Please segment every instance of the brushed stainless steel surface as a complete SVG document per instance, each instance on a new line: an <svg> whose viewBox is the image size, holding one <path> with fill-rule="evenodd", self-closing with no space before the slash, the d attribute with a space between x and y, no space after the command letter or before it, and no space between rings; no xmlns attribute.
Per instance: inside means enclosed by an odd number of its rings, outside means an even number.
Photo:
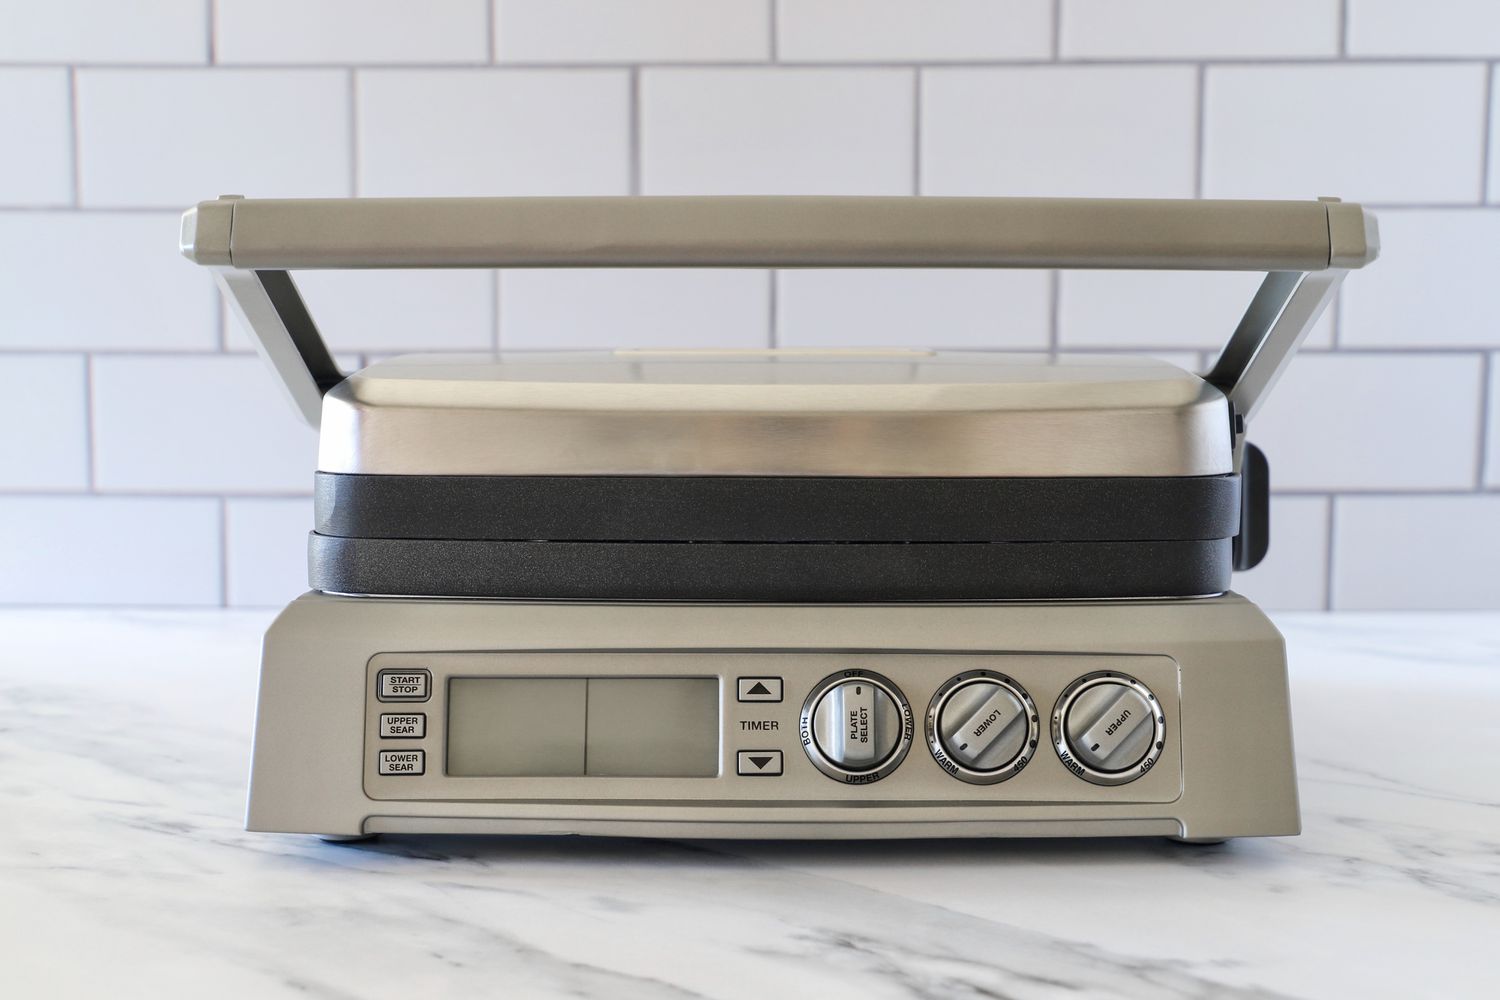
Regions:
<svg viewBox="0 0 1500 1000"><path fill-rule="evenodd" d="M1151 770L1165 746L1165 715L1153 692L1136 678L1111 671L1078 679L1060 698L1053 719L1054 744L1061 759L1080 777L1097 784L1121 784L1138 779Z"/></svg>
<svg viewBox="0 0 1500 1000"><path fill-rule="evenodd" d="M331 473L459 475L544 475L1201 476L1232 472L1232 442L1225 396L1197 376L1155 359L1116 356L1007 354L995 352L660 351L482 356L409 356L376 363L337 386L324 399L318 468Z"/></svg>
<svg viewBox="0 0 1500 1000"><path fill-rule="evenodd" d="M954 676L935 693L928 711L926 730L930 752L938 763L960 780L978 784L999 783L1024 769L1037 745L1039 722L1034 704L1024 688L1013 679L988 671L974 671Z"/></svg>
<svg viewBox="0 0 1500 1000"><path fill-rule="evenodd" d="M283 611L265 639L248 822L251 829L350 835L385 829L714 837L875 837L1169 834L1200 839L1296 833L1298 822L1283 643L1265 615L1238 595L1201 600L964 605L796 606L559 603L342 598L309 593ZM799 749L812 735L800 727L799 703L741 704L733 698L735 676L783 676L789 692L813 691L825 677L870 676L870 666L909 696L927 700L959 671L986 669L1016 679L1039 704L1053 705L1074 679L1105 669L1137 678L1157 693L1171 736L1152 770L1129 784L1104 786L1081 781L1053 752L1037 753L1022 773L998 785L958 782L926 753L912 756L880 782L829 780ZM443 772L449 677L638 676L719 676L725 762L741 749L784 750L785 773L777 777L738 776L732 766L705 778L455 777ZM434 674L426 740L403 743L429 750L425 776L380 776L376 769L379 715L393 710L376 697L379 670L418 662Z"/></svg>
<svg viewBox="0 0 1500 1000"><path fill-rule="evenodd" d="M1070 746L1078 758L1089 766L1101 771L1123 771L1136 765L1150 749L1153 732L1150 715L1152 709L1141 694L1122 684L1107 684L1094 687L1080 695L1073 703L1064 724Z"/></svg>
<svg viewBox="0 0 1500 1000"><path fill-rule="evenodd" d="M861 668L824 677L812 690L804 704L800 726L803 747L815 767L828 776L851 783L866 783L879 780L894 771L908 752L912 736L911 708L904 695L888 678Z"/></svg>
<svg viewBox="0 0 1500 1000"><path fill-rule="evenodd" d="M1359 225L1331 225L1329 204L1319 201L1177 200L956 197L569 197L376 199L231 199L228 225L219 224L225 202L204 202L184 214L179 247L190 260L253 269L423 267L705 266L1054 267L1319 270L1335 259L1356 267L1369 256Z"/></svg>
<svg viewBox="0 0 1500 1000"><path fill-rule="evenodd" d="M319 426L318 394L329 390L338 372L287 271L292 268L701 266L810 267L1032 267L1251 270L1333 274L1327 282L1308 284L1307 302L1326 303L1345 270L1371 263L1379 253L1378 229L1370 212L1332 197L1311 202L1265 201L896 197L646 197L255 200L228 195L185 212L178 247L190 260L218 269L223 290L308 424ZM1248 380L1246 411L1263 396L1322 309L1298 306L1277 322L1267 357Z"/></svg>

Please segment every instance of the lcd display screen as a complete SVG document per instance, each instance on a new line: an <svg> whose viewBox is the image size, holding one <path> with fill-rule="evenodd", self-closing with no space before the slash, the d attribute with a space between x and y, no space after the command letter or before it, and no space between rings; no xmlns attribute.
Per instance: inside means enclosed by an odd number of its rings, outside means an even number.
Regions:
<svg viewBox="0 0 1500 1000"><path fill-rule="evenodd" d="M717 677L505 677L456 677L448 685L447 772L450 776L517 777L611 776L620 777L713 777L719 768L719 682Z"/></svg>

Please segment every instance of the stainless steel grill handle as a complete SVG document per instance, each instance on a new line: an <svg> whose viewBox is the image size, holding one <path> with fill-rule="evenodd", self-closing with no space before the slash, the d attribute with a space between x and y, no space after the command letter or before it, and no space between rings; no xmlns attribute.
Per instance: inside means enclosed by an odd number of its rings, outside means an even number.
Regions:
<svg viewBox="0 0 1500 1000"><path fill-rule="evenodd" d="M181 250L189 259L215 270L222 289L309 424L319 424L322 394L342 377L287 272L292 269L558 267L776 267L1109 268L1267 271L1264 282L1208 378L1226 392L1242 417L1251 416L1348 271L1372 261L1379 251L1374 217L1357 205L1321 201L1253 201L860 197L640 197L257 200L228 196L190 208L183 216Z"/></svg>

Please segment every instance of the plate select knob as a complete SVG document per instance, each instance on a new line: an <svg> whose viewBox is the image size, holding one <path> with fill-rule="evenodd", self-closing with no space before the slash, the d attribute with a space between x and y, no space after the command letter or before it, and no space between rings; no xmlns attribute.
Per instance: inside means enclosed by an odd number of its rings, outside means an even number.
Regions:
<svg viewBox="0 0 1500 1000"><path fill-rule="evenodd" d="M1029 695L1010 678L990 671L972 671L954 677L936 692L927 715L927 736L930 748L939 765L956 777L979 785L1008 779L1025 766L1037 741L1037 714Z"/></svg>
<svg viewBox="0 0 1500 1000"><path fill-rule="evenodd" d="M821 681L804 704L801 729L804 747L813 763L826 774L854 783L878 780L897 766L910 745L912 723L910 708L900 691L880 675L864 672L851 676L839 674Z"/></svg>
<svg viewBox="0 0 1500 1000"><path fill-rule="evenodd" d="M1062 694L1053 721L1053 734L1062 762L1081 777L1098 784L1118 784L1133 780L1151 769L1163 748L1165 714L1152 693L1140 682L1123 674L1105 673L1079 679Z"/></svg>

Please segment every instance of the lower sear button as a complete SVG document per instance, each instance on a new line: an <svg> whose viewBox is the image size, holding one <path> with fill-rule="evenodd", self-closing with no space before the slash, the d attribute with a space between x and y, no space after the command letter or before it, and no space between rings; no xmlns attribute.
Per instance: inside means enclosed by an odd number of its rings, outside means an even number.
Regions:
<svg viewBox="0 0 1500 1000"><path fill-rule="evenodd" d="M377 771L380 776L419 776L425 773L425 752L421 750L383 750L378 752Z"/></svg>

